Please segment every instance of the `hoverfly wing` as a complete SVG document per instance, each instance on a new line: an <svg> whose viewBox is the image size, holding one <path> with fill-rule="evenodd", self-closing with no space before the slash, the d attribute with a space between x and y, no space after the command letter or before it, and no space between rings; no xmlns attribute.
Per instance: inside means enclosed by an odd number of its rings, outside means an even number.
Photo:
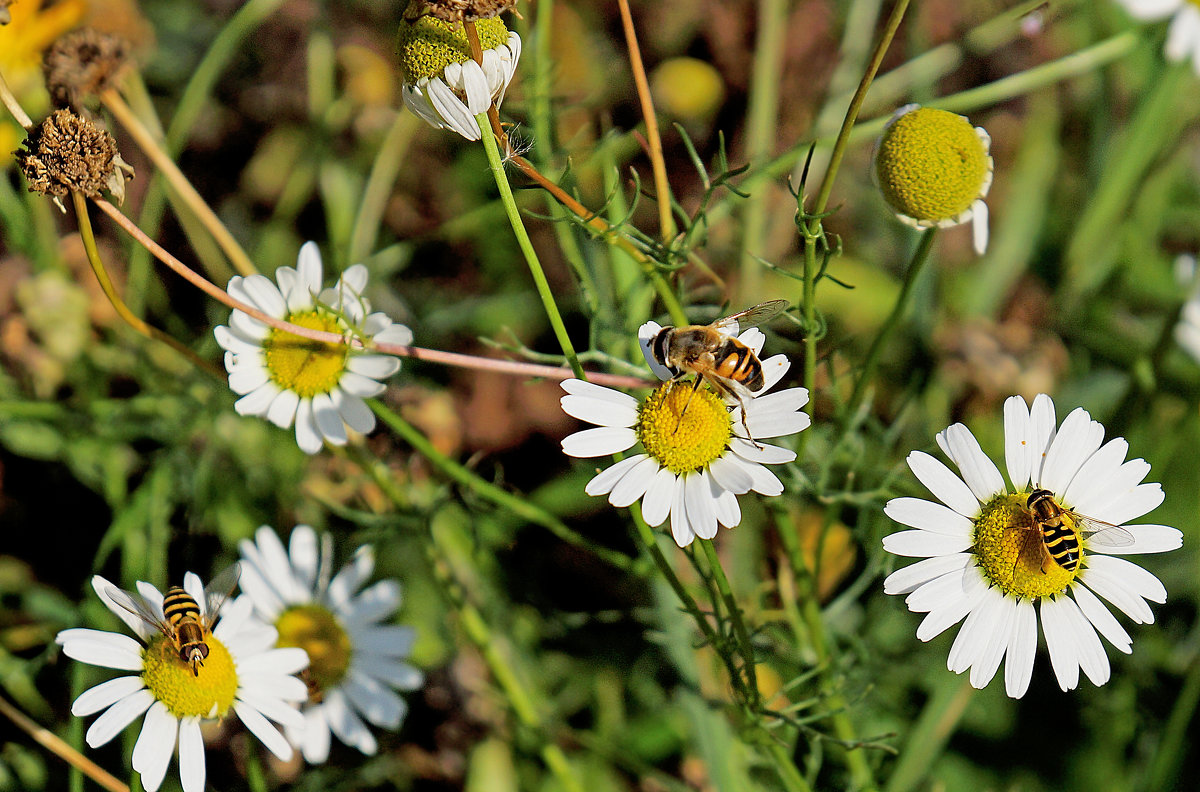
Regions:
<svg viewBox="0 0 1200 792"><path fill-rule="evenodd" d="M789 301L785 299L780 299L763 302L745 310L718 320L712 324L713 328L726 335L736 336L747 329L764 323L785 310L789 306Z"/></svg>
<svg viewBox="0 0 1200 792"><path fill-rule="evenodd" d="M204 590L205 600L205 614L204 619L205 627L210 630L217 620L221 609L239 583L241 567L239 562L235 562L211 580Z"/></svg>
<svg viewBox="0 0 1200 792"><path fill-rule="evenodd" d="M169 637L173 637L174 632L161 613L156 613L139 594L121 589L111 584L105 588L105 592L112 602L131 613Z"/></svg>
<svg viewBox="0 0 1200 792"><path fill-rule="evenodd" d="M1076 520L1080 527L1082 535L1089 543L1103 547L1117 548L1130 546L1135 543L1135 538L1125 527L1116 525L1079 514L1071 511L1071 516Z"/></svg>

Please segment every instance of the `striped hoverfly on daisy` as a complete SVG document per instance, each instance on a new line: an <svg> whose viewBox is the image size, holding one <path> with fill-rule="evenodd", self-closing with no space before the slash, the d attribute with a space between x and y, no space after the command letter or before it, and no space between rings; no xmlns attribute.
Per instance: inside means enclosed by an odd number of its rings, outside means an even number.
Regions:
<svg viewBox="0 0 1200 792"><path fill-rule="evenodd" d="M204 608L181 586L172 586L165 592L160 613L140 594L122 589L110 584L104 591L115 604L138 617L161 633L174 644L180 660L191 668L193 676L197 676L209 653L207 641L220 615L220 610L237 585L240 575L240 565L235 563L214 578L204 589Z"/></svg>

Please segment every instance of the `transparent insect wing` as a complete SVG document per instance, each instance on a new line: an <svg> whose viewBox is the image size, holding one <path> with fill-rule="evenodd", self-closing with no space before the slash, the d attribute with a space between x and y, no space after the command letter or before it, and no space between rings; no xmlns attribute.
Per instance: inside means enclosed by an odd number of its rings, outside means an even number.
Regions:
<svg viewBox="0 0 1200 792"><path fill-rule="evenodd" d="M204 619L206 627L210 628L216 623L221 609L236 587L240 578L240 563L235 563L213 578L205 588L205 615Z"/></svg>
<svg viewBox="0 0 1200 792"><path fill-rule="evenodd" d="M789 304L788 300L779 299L765 302L758 304L738 313L728 316L713 323L712 327L725 335L735 336L749 328L762 324L785 310Z"/></svg>
<svg viewBox="0 0 1200 792"><path fill-rule="evenodd" d="M169 637L173 637L174 632L161 613L156 613L145 601L140 595L110 585L104 590L111 600L124 609L137 616L150 625Z"/></svg>
<svg viewBox="0 0 1200 792"><path fill-rule="evenodd" d="M1127 547L1135 543L1135 537L1125 528L1072 512L1071 516L1076 520L1080 527L1083 536L1091 544L1106 547Z"/></svg>

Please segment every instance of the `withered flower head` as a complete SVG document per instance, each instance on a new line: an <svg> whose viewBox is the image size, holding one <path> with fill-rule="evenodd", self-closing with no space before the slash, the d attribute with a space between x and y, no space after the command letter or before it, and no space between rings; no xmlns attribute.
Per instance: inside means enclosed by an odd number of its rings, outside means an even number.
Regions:
<svg viewBox="0 0 1200 792"><path fill-rule="evenodd" d="M89 28L83 28L59 38L45 54L43 68L48 90L56 106L78 108L85 97L99 93L112 86L127 62L130 49L129 44L121 37Z"/></svg>
<svg viewBox="0 0 1200 792"><path fill-rule="evenodd" d="M93 122L65 109L59 109L31 131L23 144L25 148L17 151L15 155L29 183L31 191L53 196L62 209L60 198L75 189L89 197L97 197L106 187L119 202L123 200L125 177L133 177L133 170L120 156L114 139L110 133L97 127Z"/></svg>
<svg viewBox="0 0 1200 792"><path fill-rule="evenodd" d="M427 13L446 22L474 21L490 18L515 8L517 0L424 0L424 2L412 3L406 15L412 13L414 9L421 13Z"/></svg>

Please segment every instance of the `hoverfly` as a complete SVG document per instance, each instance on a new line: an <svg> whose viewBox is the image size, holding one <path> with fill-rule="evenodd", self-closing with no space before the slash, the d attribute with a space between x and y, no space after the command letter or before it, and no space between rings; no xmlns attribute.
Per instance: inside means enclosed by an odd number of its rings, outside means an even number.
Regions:
<svg viewBox="0 0 1200 792"><path fill-rule="evenodd" d="M240 574L240 565L235 563L213 579L204 590L205 608L202 612L196 600L180 586L172 586L165 593L160 614L139 594L110 585L105 590L111 600L158 630L175 644L180 660L190 666L194 676L198 676L198 671L210 652L206 640L219 616L219 611L237 585Z"/></svg>
<svg viewBox="0 0 1200 792"><path fill-rule="evenodd" d="M1134 537L1126 528L1091 518L1061 506L1050 491L1036 486L1029 496L1026 507L1029 517L1029 524L1016 526L1022 530L1039 531L1034 552L1041 555L1041 571L1045 574L1051 564L1056 564L1066 571L1075 572L1080 559L1080 538L1104 547L1125 547L1134 543ZM1071 520L1076 530L1063 521L1064 515Z"/></svg>
<svg viewBox="0 0 1200 792"><path fill-rule="evenodd" d="M697 375L692 392L679 415L680 422L701 382L707 382L719 395L733 397L742 408L742 423L748 438L753 442L746 421L744 398L752 398L765 384L762 363L751 348L736 338L740 332L765 322L782 312L789 305L787 300L780 299L764 302L706 325L670 326L661 328L649 341L650 350L655 360L670 371L673 383L690 373Z"/></svg>

